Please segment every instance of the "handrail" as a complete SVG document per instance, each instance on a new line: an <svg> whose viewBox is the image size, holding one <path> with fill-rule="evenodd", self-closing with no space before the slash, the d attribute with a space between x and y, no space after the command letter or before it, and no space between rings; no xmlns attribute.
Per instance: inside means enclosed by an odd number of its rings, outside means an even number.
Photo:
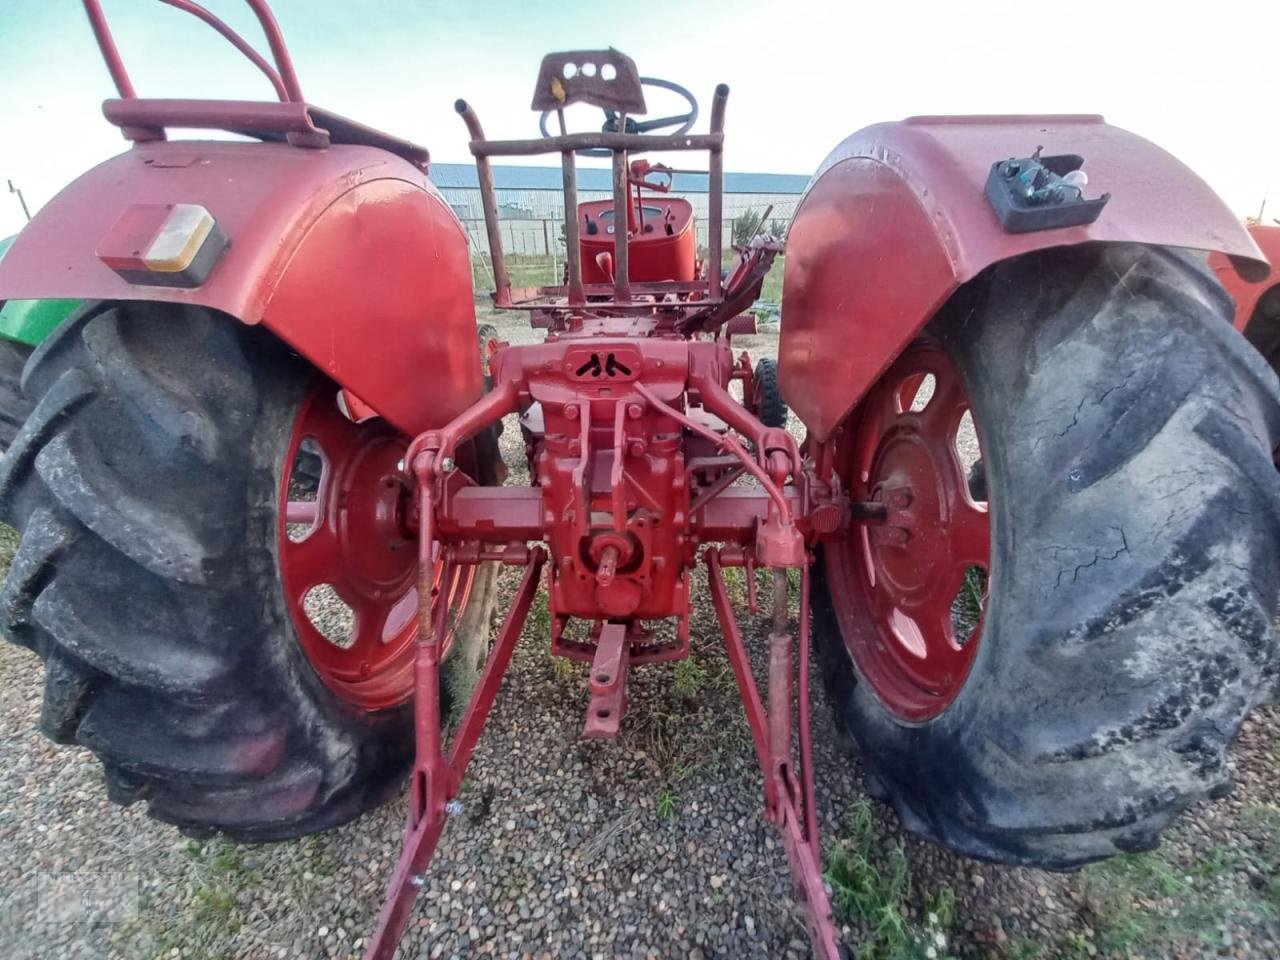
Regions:
<svg viewBox="0 0 1280 960"><path fill-rule="evenodd" d="M723 255L722 223L723 219L723 151L714 149L709 156L709 180L712 187L708 197L708 218L712 229L708 237L709 242L708 297L711 301L719 301L721 294L721 266ZM712 102L710 128L712 136L722 137L729 87L722 83L717 85Z"/></svg>
<svg viewBox="0 0 1280 960"><path fill-rule="evenodd" d="M112 36L99 0L83 0L83 4L98 45L117 90L122 98L136 98L136 93Z"/></svg>
<svg viewBox="0 0 1280 960"><path fill-rule="evenodd" d="M474 137L468 146L474 156L525 156L593 148L600 148L626 152L655 152L705 150L719 152L723 147L723 133L704 134L679 136L584 132L551 137L520 140L492 141ZM465 116L466 102L459 100L457 110Z"/></svg>
<svg viewBox="0 0 1280 960"><path fill-rule="evenodd" d="M290 98L278 72L245 40L224 22L200 5L189 0L160 0L160 2L190 14L203 21L226 39L266 75L276 92L278 99L285 102Z"/></svg>
<svg viewBox="0 0 1280 960"><path fill-rule="evenodd" d="M289 53L278 24L265 0L246 0L255 14L266 37L278 70L290 99L300 102L305 100Z"/></svg>
<svg viewBox="0 0 1280 960"><path fill-rule="evenodd" d="M245 0L262 28L275 62L274 67L231 27L194 0L160 0L160 2L191 15L208 25L230 43L267 77L280 101L302 103L304 99L291 58L279 27L265 0ZM111 77L121 97L127 99L137 99L137 94L123 62L99 0L82 0L89 21Z"/></svg>

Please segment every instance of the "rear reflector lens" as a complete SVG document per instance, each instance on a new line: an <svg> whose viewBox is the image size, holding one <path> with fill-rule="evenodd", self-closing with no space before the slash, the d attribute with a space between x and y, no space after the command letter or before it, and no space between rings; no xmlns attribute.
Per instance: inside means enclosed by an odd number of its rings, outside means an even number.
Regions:
<svg viewBox="0 0 1280 960"><path fill-rule="evenodd" d="M99 244L97 254L101 261L128 282L136 284L187 287L195 287L203 283L230 243L206 208L196 204L135 204L126 209Z"/></svg>

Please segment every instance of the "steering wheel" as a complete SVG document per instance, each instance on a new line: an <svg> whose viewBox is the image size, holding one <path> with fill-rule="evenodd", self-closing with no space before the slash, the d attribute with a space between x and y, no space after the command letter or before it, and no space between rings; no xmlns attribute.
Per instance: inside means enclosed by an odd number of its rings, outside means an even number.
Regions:
<svg viewBox="0 0 1280 960"><path fill-rule="evenodd" d="M624 130L619 131L618 126L619 115L614 109L604 108L605 120L601 130L606 133L644 134L672 127L676 128L667 135L678 136L688 132L697 120L698 114L697 101L689 90L671 81L643 76L640 80L642 85L671 91L684 98L689 108L685 113L638 121L630 116L626 117ZM578 149L577 154L582 156L603 157L611 156L613 151L605 148ZM542 138L552 138L547 125L551 110L541 112L539 125Z"/></svg>

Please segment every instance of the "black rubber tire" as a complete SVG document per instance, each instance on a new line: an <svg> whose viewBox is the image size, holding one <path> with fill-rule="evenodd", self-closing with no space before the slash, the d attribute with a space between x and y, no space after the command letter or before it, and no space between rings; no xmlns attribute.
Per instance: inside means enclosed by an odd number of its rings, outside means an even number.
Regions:
<svg viewBox="0 0 1280 960"><path fill-rule="evenodd" d="M361 713L332 694L304 658L284 604L276 556L281 471L297 408L315 373L265 332L205 309L172 305L93 303L82 307L34 352L22 384L37 406L0 465L0 516L23 534L0 598L0 628L9 640L37 651L47 666L40 729L56 742L82 744L102 759L109 796L120 804L146 798L150 815L201 836L217 831L244 840L283 839L323 830L350 820L398 792L407 776L413 748L411 707ZM481 572L460 623L450 678L464 684L485 648L494 595L492 569Z"/></svg>
<svg viewBox="0 0 1280 960"><path fill-rule="evenodd" d="M753 373L753 405L755 414L767 428L785 428L788 416L788 408L782 396L778 381L777 363L774 359L765 358L758 361Z"/></svg>
<svg viewBox="0 0 1280 960"><path fill-rule="evenodd" d="M1118 853L1151 848L1172 818L1193 802L1230 789L1226 752L1248 710L1274 693L1278 654L1272 626L1280 580L1280 484L1270 456L1280 430L1280 394L1274 373L1230 326L1231 304L1222 289L1195 262L1169 251L1135 245L1094 245L1035 253L996 265L959 292L927 329L953 359L968 390L992 500L992 570L985 624L971 672L953 704L929 722L902 723L858 677L841 637L822 561L815 576L815 644L840 725L859 741L874 792L893 803L905 827L965 855L1063 869Z"/></svg>
<svg viewBox="0 0 1280 960"><path fill-rule="evenodd" d="M11 340L0 339L0 454L9 449L15 436L31 411L32 405L23 394L21 388L22 371L32 351L31 346Z"/></svg>
<svg viewBox="0 0 1280 960"><path fill-rule="evenodd" d="M1246 339L1255 347L1275 370L1280 374L1280 283L1265 292L1258 300L1244 331Z"/></svg>

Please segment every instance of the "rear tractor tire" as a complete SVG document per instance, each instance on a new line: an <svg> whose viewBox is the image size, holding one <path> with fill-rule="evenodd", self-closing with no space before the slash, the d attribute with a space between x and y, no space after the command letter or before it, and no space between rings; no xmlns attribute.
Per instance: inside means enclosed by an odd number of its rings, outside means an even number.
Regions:
<svg viewBox="0 0 1280 960"><path fill-rule="evenodd" d="M23 534L0 598L0 628L11 641L36 651L47 667L40 727L52 740L86 746L102 760L109 796L121 804L146 799L151 815L200 836L216 831L246 841L288 838L338 826L399 791L412 759L412 651L416 626L416 540L401 526L391 526L408 494L395 467L408 441L379 421L357 426L339 412L335 389L266 333L209 310L171 305L90 303L68 318L32 355L23 384L36 406L0 466L0 516ZM494 596L492 569L473 571L440 587L452 608L443 700L464 694L485 649ZM493 476L493 464L471 464L476 476Z"/></svg>
<svg viewBox="0 0 1280 960"><path fill-rule="evenodd" d="M1280 574L1280 481L1270 459L1280 432L1280 395L1274 373L1231 326L1231 304L1217 284L1194 262L1167 250L1134 245L1094 245L1029 254L994 266L960 291L863 400L837 437L837 462L853 498L887 501L890 520L825 545L815 579L815 640L838 721L859 741L873 789L893 804L906 827L964 855L1058 869L1153 846L1174 816L1196 801L1230 789L1226 752L1248 710L1273 695L1278 663L1273 625ZM977 485L965 472L980 455Z"/></svg>
<svg viewBox="0 0 1280 960"><path fill-rule="evenodd" d="M32 405L21 392L21 380L24 367L32 351L30 346L19 342L0 338L0 454L9 449L17 433L31 411Z"/></svg>

